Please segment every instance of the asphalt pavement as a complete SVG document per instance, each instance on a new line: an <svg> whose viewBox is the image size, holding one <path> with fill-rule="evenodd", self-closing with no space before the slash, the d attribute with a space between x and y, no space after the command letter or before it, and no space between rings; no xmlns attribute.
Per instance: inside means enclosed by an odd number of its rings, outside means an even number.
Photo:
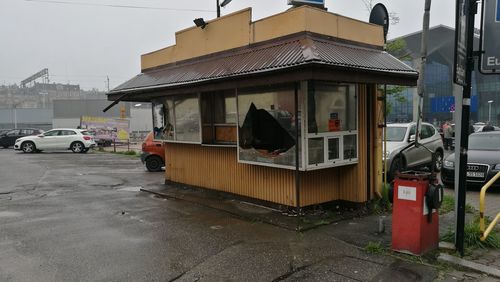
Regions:
<svg viewBox="0 0 500 282"><path fill-rule="evenodd" d="M163 173L147 173L137 157L107 153L74 154L69 152L25 154L11 150L0 150L0 281L431 281L437 274L436 268L405 262L390 256L370 254L353 245L337 239L331 231L334 225L299 233L263 223L246 221L226 213L180 200L167 200L138 190L142 187L161 187L164 179Z"/></svg>

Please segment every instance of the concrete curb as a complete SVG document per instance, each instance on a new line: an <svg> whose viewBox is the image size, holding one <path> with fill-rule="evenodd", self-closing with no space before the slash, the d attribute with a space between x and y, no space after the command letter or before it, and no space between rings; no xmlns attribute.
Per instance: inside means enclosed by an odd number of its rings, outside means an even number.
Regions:
<svg viewBox="0 0 500 282"><path fill-rule="evenodd" d="M492 267L477 263L470 261L444 253L441 253L438 258L438 261L449 263L461 266L470 269L474 271L481 272L495 277L500 278L500 270Z"/></svg>

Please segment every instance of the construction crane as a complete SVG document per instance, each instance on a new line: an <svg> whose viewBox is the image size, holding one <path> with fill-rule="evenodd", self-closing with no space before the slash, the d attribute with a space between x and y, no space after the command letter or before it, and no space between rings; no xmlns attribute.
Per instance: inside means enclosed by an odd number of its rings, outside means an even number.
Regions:
<svg viewBox="0 0 500 282"><path fill-rule="evenodd" d="M43 82L45 83L49 83L49 77L48 68L45 68L40 71L23 80L20 84L21 88L25 88L27 84L29 84L39 78L43 78Z"/></svg>

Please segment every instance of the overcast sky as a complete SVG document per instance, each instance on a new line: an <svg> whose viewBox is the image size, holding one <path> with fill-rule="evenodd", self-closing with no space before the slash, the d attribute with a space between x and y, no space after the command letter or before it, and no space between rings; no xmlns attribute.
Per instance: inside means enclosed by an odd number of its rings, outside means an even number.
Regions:
<svg viewBox="0 0 500 282"><path fill-rule="evenodd" d="M174 32L193 25L192 20L197 17L208 19L215 18L215 0L184 0L180 1L166 0L0 0L0 84L18 84L22 80L44 68L48 68L51 82L79 84L85 89L95 88L105 90L106 77L109 76L111 89L140 72L140 54L148 52L174 44ZM390 27L389 39L421 30L424 0L387 0L382 2L390 12L396 12L400 18L399 24ZM234 0L221 11L223 15L248 7L253 7L253 21L288 9L287 0ZM366 21L369 15L361 0L326 0L326 6L331 12ZM431 15L431 26L442 24L454 27L455 0L436 0L432 2ZM115 7L119 6L153 7L157 9Z"/></svg>

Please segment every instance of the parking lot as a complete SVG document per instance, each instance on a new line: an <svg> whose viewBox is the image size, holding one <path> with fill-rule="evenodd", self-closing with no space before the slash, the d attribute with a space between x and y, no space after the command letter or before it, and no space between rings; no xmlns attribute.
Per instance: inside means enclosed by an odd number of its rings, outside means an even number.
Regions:
<svg viewBox="0 0 500 282"><path fill-rule="evenodd" d="M485 214L493 218L500 212L500 191L496 191L495 188L489 188L486 198L486 207ZM479 200L480 188L474 188L469 187L467 193L466 199L467 203L479 211ZM445 195L455 196L455 189L446 188L445 191ZM450 151L445 151L445 157L452 153Z"/></svg>
<svg viewBox="0 0 500 282"><path fill-rule="evenodd" d="M0 150L0 281L199 281L294 281L298 280L349 281L385 280L389 277L397 277L406 281L426 281L437 272L420 265L408 265L392 257L368 254L361 249L336 239L333 232L338 226L330 225L304 233L299 233L263 223L246 221L226 213L180 200L168 200L137 191L141 187L154 187L163 184L163 173L147 173L137 157L105 153L74 154L70 152L24 154L11 150Z"/></svg>

